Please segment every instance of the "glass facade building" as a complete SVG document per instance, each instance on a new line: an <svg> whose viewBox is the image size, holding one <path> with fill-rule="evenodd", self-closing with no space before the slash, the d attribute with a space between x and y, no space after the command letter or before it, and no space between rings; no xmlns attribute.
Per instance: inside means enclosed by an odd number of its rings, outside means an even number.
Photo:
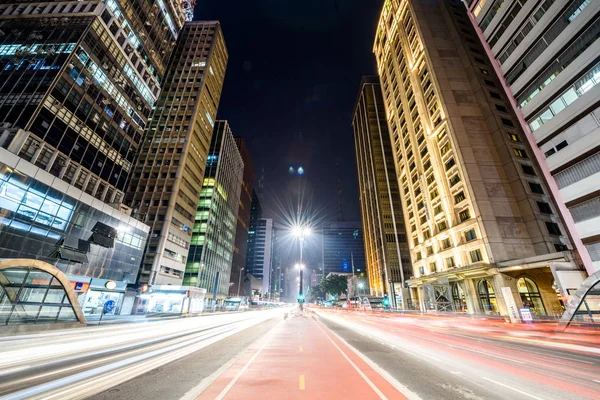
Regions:
<svg viewBox="0 0 600 400"><path fill-rule="evenodd" d="M241 285L241 279L240 275L245 271L248 243L248 238L254 180L254 171L249 153L244 139L240 137L235 137L235 141L243 161L244 165L244 169L237 221L237 225L231 277L231 281L233 284L230 289L230 294L235 295L242 292L238 285Z"/></svg>
<svg viewBox="0 0 600 400"><path fill-rule="evenodd" d="M63 183L58 179L27 162L14 156L4 149L0 149L0 154L5 162L0 162L0 259L26 259L39 260L54 266L64 273L74 286L82 306L92 298L94 289L109 292L114 290L119 309L127 285L135 283L149 228L143 224L84 193ZM112 289L97 287L98 283L112 281L116 284ZM94 313L92 309L83 310L87 313Z"/></svg>
<svg viewBox="0 0 600 400"><path fill-rule="evenodd" d="M393 283L397 283L404 288L405 281L413 275L407 237L392 150L379 78L375 77L363 77L354 112L353 123L355 146L358 170L358 177L365 251L366 267L371 294L382 297L385 292L391 294L395 291L389 286Z"/></svg>
<svg viewBox="0 0 600 400"><path fill-rule="evenodd" d="M197 207L183 283L184 286L192 286L207 289L206 299L212 299L215 282L218 284L217 299L222 299L229 295L230 279L233 258L238 214L244 167L243 161L233 137L227 121L216 121L212 140L207 158L206 169Z"/></svg>
<svg viewBox="0 0 600 400"><path fill-rule="evenodd" d="M366 271L365 252L361 223L353 222L337 222L333 223L324 224L322 228L322 242L323 276L327 276L330 273L350 273L354 272L359 274Z"/></svg>

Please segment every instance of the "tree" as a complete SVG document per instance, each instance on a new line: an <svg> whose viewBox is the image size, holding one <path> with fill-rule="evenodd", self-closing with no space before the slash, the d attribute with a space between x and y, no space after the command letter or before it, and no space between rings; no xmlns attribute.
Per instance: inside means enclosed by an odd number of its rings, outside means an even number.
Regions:
<svg viewBox="0 0 600 400"><path fill-rule="evenodd" d="M325 299L325 292L323 292L319 284L315 286L311 286L308 290L308 294L307 301L311 303L317 303L318 300L322 300Z"/></svg>
<svg viewBox="0 0 600 400"><path fill-rule="evenodd" d="M328 293L334 296L341 294L346 292L348 287L347 278L346 276L336 275L331 275L322 279L319 285L320 289L325 293Z"/></svg>

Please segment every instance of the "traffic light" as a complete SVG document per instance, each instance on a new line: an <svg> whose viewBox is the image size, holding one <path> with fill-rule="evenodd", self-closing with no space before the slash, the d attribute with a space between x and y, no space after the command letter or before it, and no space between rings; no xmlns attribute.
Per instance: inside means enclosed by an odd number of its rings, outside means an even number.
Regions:
<svg viewBox="0 0 600 400"><path fill-rule="evenodd" d="M385 308L389 307L389 299L387 295L388 294L386 294L383 299L383 304Z"/></svg>
<svg viewBox="0 0 600 400"><path fill-rule="evenodd" d="M305 301L304 294L299 294L297 299L298 303L304 303Z"/></svg>
<svg viewBox="0 0 600 400"><path fill-rule="evenodd" d="M147 284L143 284L141 287L141 292L144 293L148 292L149 286Z"/></svg>

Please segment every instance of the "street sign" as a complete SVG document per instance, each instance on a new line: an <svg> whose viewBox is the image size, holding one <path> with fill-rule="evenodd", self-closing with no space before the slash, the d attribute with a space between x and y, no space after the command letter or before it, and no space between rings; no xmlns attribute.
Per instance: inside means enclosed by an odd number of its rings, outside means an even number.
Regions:
<svg viewBox="0 0 600 400"><path fill-rule="evenodd" d="M529 323L533 321L533 316L530 309L528 308L521 308L520 311L523 321Z"/></svg>
<svg viewBox="0 0 600 400"><path fill-rule="evenodd" d="M502 287L501 289L507 308L511 322L512 323L520 323L521 321L518 309L516 305L512 291L510 287Z"/></svg>
<svg viewBox="0 0 600 400"><path fill-rule="evenodd" d="M104 303L103 313L105 314L109 314L112 313L115 308L116 304L114 300L109 300Z"/></svg>
<svg viewBox="0 0 600 400"><path fill-rule="evenodd" d="M83 288L83 282L76 282L75 285L75 291L81 291Z"/></svg>

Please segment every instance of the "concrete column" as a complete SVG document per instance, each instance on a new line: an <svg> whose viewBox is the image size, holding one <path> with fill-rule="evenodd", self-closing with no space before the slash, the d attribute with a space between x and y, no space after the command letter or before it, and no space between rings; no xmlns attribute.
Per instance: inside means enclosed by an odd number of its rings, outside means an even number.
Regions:
<svg viewBox="0 0 600 400"><path fill-rule="evenodd" d="M468 314L482 314L483 312L479 300L479 295L476 286L476 282L471 279L465 279L461 281L465 295L468 310Z"/></svg>
<svg viewBox="0 0 600 400"><path fill-rule="evenodd" d="M521 305L520 297L517 290L516 283L515 279L507 275L500 273L493 275L493 282L491 279L489 283L493 284L497 302L497 307L500 315L505 316L509 316L508 310L504 296L502 292L502 287L510 287L512 292L515 303L519 306Z"/></svg>

